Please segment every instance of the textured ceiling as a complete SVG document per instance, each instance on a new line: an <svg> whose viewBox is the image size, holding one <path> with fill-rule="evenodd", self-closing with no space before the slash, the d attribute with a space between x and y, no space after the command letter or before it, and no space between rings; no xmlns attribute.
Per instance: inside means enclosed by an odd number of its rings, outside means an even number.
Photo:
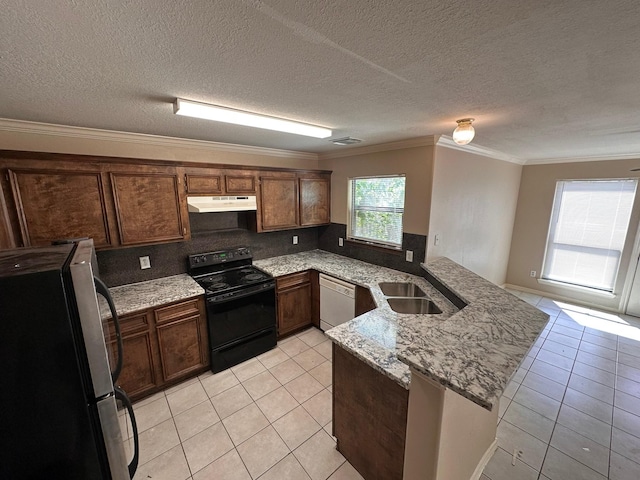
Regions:
<svg viewBox="0 0 640 480"><path fill-rule="evenodd" d="M640 153L640 1L540 0L436 0L341 0L230 0L208 1L147 0L127 1L70 0L65 1L3 0L0 21L0 117L5 118L314 152L331 152L343 148L322 140L174 116L171 102L177 97L275 115L334 128L333 138L351 136L363 139L365 145L436 134L451 134L457 118L476 117L476 138L473 143L523 159L596 156L622 156Z"/></svg>

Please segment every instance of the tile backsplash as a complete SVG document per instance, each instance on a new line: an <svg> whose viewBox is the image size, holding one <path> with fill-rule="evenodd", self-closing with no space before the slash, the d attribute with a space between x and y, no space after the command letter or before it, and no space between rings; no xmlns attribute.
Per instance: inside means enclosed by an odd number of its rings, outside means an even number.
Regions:
<svg viewBox="0 0 640 480"><path fill-rule="evenodd" d="M330 252L401 271L420 275L423 271L419 264L424 262L426 248L426 236L407 233L403 233L403 251L394 251L377 248L346 241L346 224L333 223L328 226L320 228L319 245L320 249ZM405 259L405 250L413 250L413 261L408 263ZM339 247L339 237L345 241L343 246Z"/></svg>
<svg viewBox="0 0 640 480"><path fill-rule="evenodd" d="M233 218L222 218L218 223L218 231L212 223L203 218L202 225L198 224L191 223L192 231L192 240L154 245L98 251L97 256L100 276L109 287L154 279L187 272L187 255L243 246L250 246L255 260L305 251L318 248L318 227L290 230L278 232L256 233L243 227L242 216L238 215L241 224L234 223ZM151 268L142 270L139 261L141 256L149 256ZM294 245L292 241L294 235L298 235L298 244Z"/></svg>
<svg viewBox="0 0 640 480"><path fill-rule="evenodd" d="M188 272L187 259L188 255L244 246L250 246L255 260L311 250L319 248L330 252L417 275L423 273L419 265L425 259L426 236L404 233L403 238L403 252L386 251L345 241L343 248L338 246L338 238L346 239L346 225L335 223L325 226L264 233L256 233L248 229L246 216L242 213L226 212L218 214L190 215L192 238L187 241L100 251L97 252L99 271L101 277L109 287L149 280ZM149 256L151 269L140 269L139 257ZM413 262L405 262L405 250L413 250ZM298 236L298 245L292 244L293 236Z"/></svg>

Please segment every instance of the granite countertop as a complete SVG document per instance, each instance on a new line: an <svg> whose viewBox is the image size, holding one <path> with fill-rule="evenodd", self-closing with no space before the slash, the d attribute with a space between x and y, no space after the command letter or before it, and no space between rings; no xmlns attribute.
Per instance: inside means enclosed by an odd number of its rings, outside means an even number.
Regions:
<svg viewBox="0 0 640 480"><path fill-rule="evenodd" d="M120 316L130 313L166 304L204 294L204 289L196 283L189 274L180 274L158 279L114 287L109 289L116 308L116 313ZM110 318L111 316L107 303L99 296L99 305L102 318Z"/></svg>
<svg viewBox="0 0 640 480"><path fill-rule="evenodd" d="M440 308L444 313L437 315L420 315L419 317L427 319L431 318L435 322L451 316L459 310L422 277L379 266L320 250L315 250L256 261L252 264L276 277L311 269L369 289L378 308L359 316L351 321L327 331L327 335L340 346L390 378L405 388L409 388L410 378L410 368L398 359L395 353L399 320L412 315L399 314L391 310L378 284L382 282L412 282L419 286Z"/></svg>
<svg viewBox="0 0 640 480"><path fill-rule="evenodd" d="M442 258L421 265L468 305L459 311L445 297L423 278L322 251L315 250L253 262L256 266L276 276L313 269L370 289L378 308L337 327L327 330L327 335L336 343L406 388L410 385L410 367L487 409L492 409L499 399L508 381L548 321L548 315L448 259ZM408 281L416 283L444 312L438 315L420 314L398 314L390 309L378 285L381 281Z"/></svg>

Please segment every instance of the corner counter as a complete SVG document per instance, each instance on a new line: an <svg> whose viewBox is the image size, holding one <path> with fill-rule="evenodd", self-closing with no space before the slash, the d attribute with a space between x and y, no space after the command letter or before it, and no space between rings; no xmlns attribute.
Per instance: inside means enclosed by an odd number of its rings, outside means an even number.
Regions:
<svg viewBox="0 0 640 480"><path fill-rule="evenodd" d="M440 258L422 265L425 270L468 305L459 310L425 278L319 250L305 252L256 261L254 265L275 276L285 275L312 269L369 289L378 308L327 331L327 336L340 346L404 387L409 388L412 368L426 377L448 388L490 411L497 403L509 380L548 321L548 315L447 258ZM419 286L443 312L442 314L400 314L392 311L379 287L379 282L412 282Z"/></svg>
<svg viewBox="0 0 640 480"><path fill-rule="evenodd" d="M350 283L369 289L377 308L326 332L327 336L344 349L406 389L409 388L411 375L409 367L398 359L396 352L399 324L411 317L437 323L457 312L457 308L429 283L424 278L320 250L314 250L305 252L255 261L253 265L276 277L312 269ZM419 286L440 308L444 313L437 315L411 315L399 314L391 310L379 286L379 282L412 282Z"/></svg>
<svg viewBox="0 0 640 480"><path fill-rule="evenodd" d="M477 480L495 450L499 400L508 382L548 321L549 316L445 257L423 264L425 278L396 271L322 251L316 250L254 262L256 266L276 276L312 269L369 289L377 308L325 332L334 343L333 427L338 449L367 480ZM391 309L379 286L379 282L412 282L419 286L441 310L442 314L398 314ZM380 373L395 381L389 383Z"/></svg>

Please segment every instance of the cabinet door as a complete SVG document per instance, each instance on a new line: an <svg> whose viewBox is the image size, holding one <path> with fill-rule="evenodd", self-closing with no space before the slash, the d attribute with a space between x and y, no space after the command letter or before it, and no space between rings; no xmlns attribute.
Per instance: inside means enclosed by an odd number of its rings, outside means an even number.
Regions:
<svg viewBox="0 0 640 480"><path fill-rule="evenodd" d="M185 175L186 189L188 194L196 194L205 195L203 194L215 195L223 193L222 174L193 174L187 173Z"/></svg>
<svg viewBox="0 0 640 480"><path fill-rule="evenodd" d="M128 394L130 398L134 400L154 391L161 386L162 382L157 367L156 341L154 337L154 333L149 324L150 318L150 312L146 312L120 317L123 346L123 367L117 382ZM108 343L112 359L117 358L117 348L114 331L111 323L110 325L111 334Z"/></svg>
<svg viewBox="0 0 640 480"><path fill-rule="evenodd" d="M256 193L256 177L252 175L225 175L225 186L227 194L240 194L238 195L252 194L252 195Z"/></svg>
<svg viewBox="0 0 640 480"><path fill-rule="evenodd" d="M178 178L176 174L138 173L110 173L121 245L130 245L177 240L183 240L187 233L183 223L178 187Z"/></svg>
<svg viewBox="0 0 640 480"><path fill-rule="evenodd" d="M187 376L193 372L200 371L209 365L209 354L206 317L203 299L194 299L187 301L155 310L157 334L163 378L166 383Z"/></svg>
<svg viewBox="0 0 640 480"><path fill-rule="evenodd" d="M93 238L96 247L106 247L112 244L109 232L102 181L102 176L100 172L41 170L9 170L10 179L14 200L18 210L18 217L24 246L35 246L50 245L52 240L67 238L88 237Z"/></svg>
<svg viewBox="0 0 640 480"><path fill-rule="evenodd" d="M282 336L286 334L312 325L312 288L308 272L290 275L283 277L277 278L277 287L278 336Z"/></svg>
<svg viewBox="0 0 640 480"><path fill-rule="evenodd" d="M261 231L294 228L298 226L298 194L297 179L294 177L262 177L260 185L260 196L261 202L260 206L261 224Z"/></svg>
<svg viewBox="0 0 640 480"><path fill-rule="evenodd" d="M300 226L307 226L320 225L330 223L330 179L326 178L300 178Z"/></svg>

